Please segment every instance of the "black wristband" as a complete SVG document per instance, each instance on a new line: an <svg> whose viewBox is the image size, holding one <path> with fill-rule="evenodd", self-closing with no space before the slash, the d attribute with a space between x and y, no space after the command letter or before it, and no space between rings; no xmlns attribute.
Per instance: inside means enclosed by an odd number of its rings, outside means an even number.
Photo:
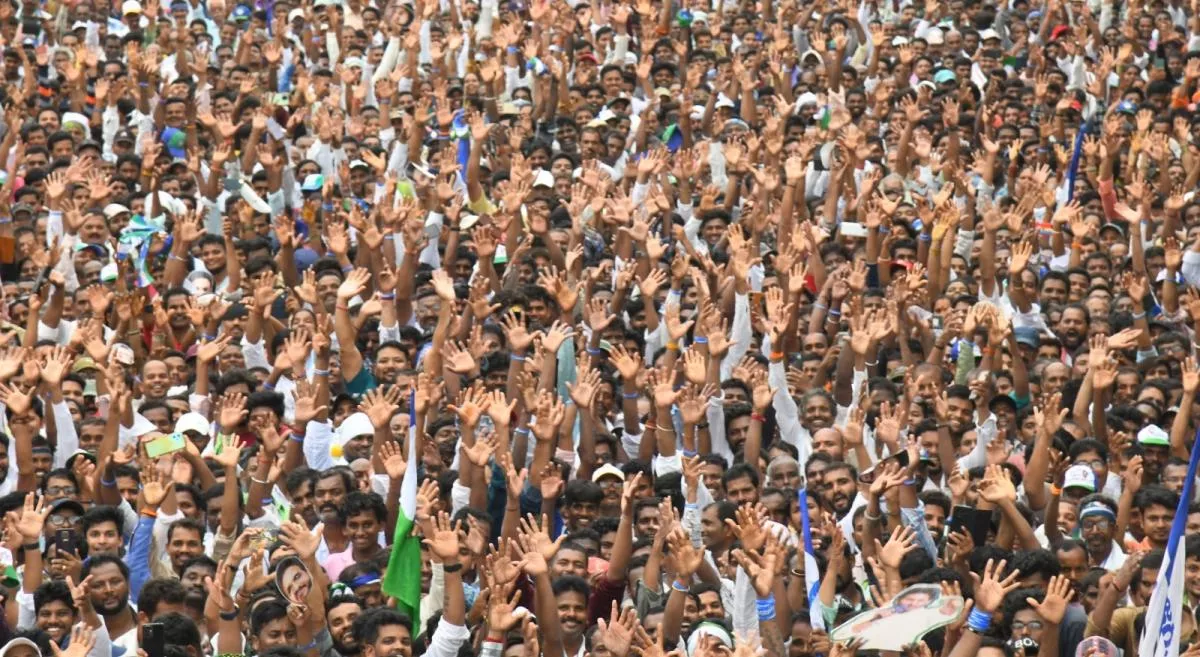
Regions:
<svg viewBox="0 0 1200 657"><path fill-rule="evenodd" d="M234 609L230 612L226 612L222 611L218 613L221 620L230 621L237 620L240 614L239 609L235 604Z"/></svg>
<svg viewBox="0 0 1200 657"><path fill-rule="evenodd" d="M463 568L463 563L454 563L456 564L443 565L443 569L444 573L455 573L460 572Z"/></svg>
<svg viewBox="0 0 1200 657"><path fill-rule="evenodd" d="M41 547L40 543L35 541L23 544L22 547L23 550L31 550L41 552Z"/></svg>

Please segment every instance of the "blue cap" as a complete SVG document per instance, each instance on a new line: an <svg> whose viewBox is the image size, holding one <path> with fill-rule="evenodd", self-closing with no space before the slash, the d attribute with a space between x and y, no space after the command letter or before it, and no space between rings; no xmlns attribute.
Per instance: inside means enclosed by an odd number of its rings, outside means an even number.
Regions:
<svg viewBox="0 0 1200 657"><path fill-rule="evenodd" d="M1040 344L1040 336L1037 329L1032 327L1015 327L1013 330L1015 339L1019 344L1023 344L1034 348L1038 348Z"/></svg>
<svg viewBox="0 0 1200 657"><path fill-rule="evenodd" d="M321 191L324 184L324 179L322 174L308 174L305 178L301 186L301 191L304 192Z"/></svg>
<svg viewBox="0 0 1200 657"><path fill-rule="evenodd" d="M956 76L954 72L948 69L944 69L937 72L934 76L934 82L938 84L942 84L956 81Z"/></svg>
<svg viewBox="0 0 1200 657"><path fill-rule="evenodd" d="M1136 103L1128 100L1123 100L1117 104L1115 111L1119 113L1124 113L1132 115L1137 114L1138 107Z"/></svg>
<svg viewBox="0 0 1200 657"><path fill-rule="evenodd" d="M239 4L240 5L235 6L231 15L235 21L242 21L249 20L252 14L251 10L248 6Z"/></svg>

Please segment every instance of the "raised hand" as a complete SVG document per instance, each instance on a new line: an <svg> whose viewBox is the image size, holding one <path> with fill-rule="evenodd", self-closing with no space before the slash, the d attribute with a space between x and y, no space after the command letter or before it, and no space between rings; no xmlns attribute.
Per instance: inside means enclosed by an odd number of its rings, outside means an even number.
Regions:
<svg viewBox="0 0 1200 657"><path fill-rule="evenodd" d="M1020 572L1014 571L1007 576L1002 578L1006 564L1005 559L998 562L989 559L984 569L983 577L971 572L972 579L975 583L975 607L982 611L990 613L995 612L1000 606L1006 594L1018 587Z"/></svg>
<svg viewBox="0 0 1200 657"><path fill-rule="evenodd" d="M1066 577L1059 575L1054 575L1048 584L1045 597L1040 603L1033 598L1026 598L1027 602L1047 624L1056 626L1061 624L1068 604L1074 596L1073 584Z"/></svg>

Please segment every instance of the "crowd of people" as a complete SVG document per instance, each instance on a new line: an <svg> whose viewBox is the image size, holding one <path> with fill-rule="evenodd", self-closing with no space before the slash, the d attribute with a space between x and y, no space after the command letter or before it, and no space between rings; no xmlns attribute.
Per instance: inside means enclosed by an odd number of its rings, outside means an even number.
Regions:
<svg viewBox="0 0 1200 657"><path fill-rule="evenodd" d="M1200 364L1200 0L972 0L681 0L169 0L0 2L0 379L1 657L818 657L903 654L913 657L1200 657L1200 506L1193 492Z"/></svg>

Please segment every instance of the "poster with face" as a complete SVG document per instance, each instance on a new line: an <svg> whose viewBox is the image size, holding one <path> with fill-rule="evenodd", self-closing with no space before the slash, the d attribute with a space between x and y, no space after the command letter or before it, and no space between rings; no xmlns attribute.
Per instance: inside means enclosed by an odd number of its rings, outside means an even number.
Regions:
<svg viewBox="0 0 1200 657"><path fill-rule="evenodd" d="M307 596L312 588L313 578L305 566L299 558L291 556L282 560L278 565L275 572L276 586L288 602L300 605L305 604Z"/></svg>
<svg viewBox="0 0 1200 657"><path fill-rule="evenodd" d="M834 629L829 638L836 642L847 642L856 637L865 641L860 650L878 650L901 651L904 647L913 643L929 632L949 624L958 618L964 608L964 599L959 596L943 596L939 586L934 584L918 584L907 588L882 607L861 613Z"/></svg>

